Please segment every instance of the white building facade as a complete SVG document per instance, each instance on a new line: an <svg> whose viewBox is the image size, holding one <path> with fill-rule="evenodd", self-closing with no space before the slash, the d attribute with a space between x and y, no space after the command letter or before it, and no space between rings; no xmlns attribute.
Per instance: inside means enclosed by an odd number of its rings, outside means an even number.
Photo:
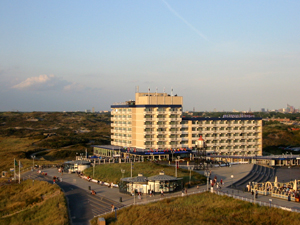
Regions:
<svg viewBox="0 0 300 225"><path fill-rule="evenodd" d="M252 115L226 116L223 118L183 118L182 113L183 97L170 95L163 93L135 93L135 101L129 101L122 103L112 105L111 118L111 145L128 148L149 149L169 149L194 148L200 134L206 142L206 148L207 152L223 155L243 155L247 156L254 155L262 155L262 119L253 117Z"/></svg>

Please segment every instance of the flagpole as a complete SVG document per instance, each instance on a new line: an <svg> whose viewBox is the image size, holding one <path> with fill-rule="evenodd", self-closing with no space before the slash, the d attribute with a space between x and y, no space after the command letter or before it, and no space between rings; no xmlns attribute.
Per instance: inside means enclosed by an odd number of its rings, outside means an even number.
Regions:
<svg viewBox="0 0 300 225"><path fill-rule="evenodd" d="M20 166L21 168L20 159L19 162L19 185L20 183L20 176L21 178L20 171Z"/></svg>
<svg viewBox="0 0 300 225"><path fill-rule="evenodd" d="M14 157L14 182L16 179L15 167L15 163L16 161Z"/></svg>

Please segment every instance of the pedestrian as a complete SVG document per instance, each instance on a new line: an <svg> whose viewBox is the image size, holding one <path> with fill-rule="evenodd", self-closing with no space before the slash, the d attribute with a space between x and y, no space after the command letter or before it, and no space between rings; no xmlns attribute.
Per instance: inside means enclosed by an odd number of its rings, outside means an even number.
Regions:
<svg viewBox="0 0 300 225"><path fill-rule="evenodd" d="M185 188L185 194L187 194L187 188Z"/></svg>
<svg viewBox="0 0 300 225"><path fill-rule="evenodd" d="M112 203L111 207L111 211L114 212L115 207L114 206Z"/></svg>
<svg viewBox="0 0 300 225"><path fill-rule="evenodd" d="M152 190L150 190L150 191L149 194L150 192L150 197L152 197Z"/></svg>
<svg viewBox="0 0 300 225"><path fill-rule="evenodd" d="M222 186L223 183L223 180L221 178L220 182Z"/></svg>
<svg viewBox="0 0 300 225"><path fill-rule="evenodd" d="M199 189L199 185L197 185L197 189Z"/></svg>
<svg viewBox="0 0 300 225"><path fill-rule="evenodd" d="M161 191L161 197L165 196L164 195L164 193L162 189Z"/></svg>
<svg viewBox="0 0 300 225"><path fill-rule="evenodd" d="M184 196L184 189L182 189L182 196Z"/></svg>

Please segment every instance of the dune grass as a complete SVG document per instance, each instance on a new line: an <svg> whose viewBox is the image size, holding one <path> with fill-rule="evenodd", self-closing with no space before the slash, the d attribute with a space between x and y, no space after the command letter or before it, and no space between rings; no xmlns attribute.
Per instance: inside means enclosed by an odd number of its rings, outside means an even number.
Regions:
<svg viewBox="0 0 300 225"><path fill-rule="evenodd" d="M36 147L32 144L38 140L36 140L27 138L9 137L0 137L0 172L5 171L9 172L10 168L14 168L14 160L15 158L18 164L20 159L21 162L23 167L21 170L25 169L26 168L31 168L33 165L33 161L34 160L30 159L30 154L36 151ZM42 158L44 157L39 157L35 159L34 163L35 165L52 164L60 164L64 162L64 160L52 159L52 161L46 160ZM16 168L17 173L19 169L17 165ZM10 173L11 176L14 173Z"/></svg>
<svg viewBox="0 0 300 225"><path fill-rule="evenodd" d="M99 180L109 182L118 183L122 177L121 169L125 169L124 177L131 177L131 167L130 163L123 163L121 164L103 164L95 166L94 178ZM140 163L134 163L133 168L133 177L138 175L140 173L147 177L151 176L158 175L160 171L164 171L165 175L175 176L175 170L174 166L163 165L150 162L142 162ZM192 170L191 184L206 184L206 177L197 173ZM190 172L187 170L179 168L177 172L177 176L183 178L183 182L186 183L189 181ZM93 167L84 170L84 174L88 176L92 177L93 173Z"/></svg>
<svg viewBox="0 0 300 225"><path fill-rule="evenodd" d="M35 150L34 149L34 145L33 147L32 144L35 140L30 139L26 138L2 137L0 137L0 170L9 171L9 168L13 168L14 166L14 157L18 162L20 158L23 165L23 167L27 167L32 166L32 160L26 159L26 152Z"/></svg>
<svg viewBox="0 0 300 225"><path fill-rule="evenodd" d="M7 185L0 186L0 224L42 224L68 224L68 215L66 203L64 196L59 187L56 185L51 184L44 181L37 181L27 180L18 184L14 183Z"/></svg>
<svg viewBox="0 0 300 225"><path fill-rule="evenodd" d="M104 216L106 220L106 224L113 225L141 224L146 225L155 224L166 225L185 224L189 225L200 224L266 224L286 225L284 224L294 225L299 224L300 214L286 211L274 208L262 207L258 205L238 200L225 196L220 196L209 193L202 193L204 194L191 195L183 198L181 197L166 199L162 201L145 205L131 206L117 211L117 221L115 218L115 214L111 213ZM97 218L94 218L91 222L91 224L96 224Z"/></svg>

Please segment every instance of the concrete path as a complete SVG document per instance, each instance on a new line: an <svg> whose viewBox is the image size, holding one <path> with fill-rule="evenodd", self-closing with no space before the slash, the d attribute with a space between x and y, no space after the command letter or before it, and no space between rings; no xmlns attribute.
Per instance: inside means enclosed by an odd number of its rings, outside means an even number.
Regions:
<svg viewBox="0 0 300 225"><path fill-rule="evenodd" d="M211 172L211 179L212 179L216 176L218 181L223 180L224 186L228 186L237 181L248 175L251 170L252 170L253 164L243 164L239 165L233 165L230 167L214 167L209 169ZM199 172L199 173L204 175L204 171L196 171Z"/></svg>
<svg viewBox="0 0 300 225"><path fill-rule="evenodd" d="M48 173L47 177L37 174L37 170L33 172L29 171L21 176L25 179L36 179L47 180L48 182L52 182L52 177L55 176L62 177L62 182L57 183L64 191L69 202L70 216L72 220L72 224L89 224L89 221L95 216L111 211L112 203L115 207L120 208L134 204L144 204L150 202L157 201L169 197L177 197L182 196L182 192L170 193L166 193L162 197L159 193L152 197L143 194L142 199L126 194L120 193L118 188L109 188L105 186L98 185L97 183L89 182L77 176L77 174L65 174L61 175L56 168L51 168L42 170ZM216 176L218 181L223 180L224 184L222 188L217 190L229 194L233 194L244 198L253 199L252 193L234 190L226 187L246 176L251 170L254 164L246 164L242 165L232 165L232 167L220 167L218 168L214 167L210 169L212 179ZM267 196L258 195L257 201L269 203L269 199L272 199L272 203L284 207L292 208L300 210L300 203L292 202L274 198ZM198 187L192 187L187 190L188 194L194 194L206 191L207 187L208 186L205 185ZM89 187L97 192L96 196L92 196L90 193ZM197 171L200 173L204 174L204 171ZM122 198L122 202L120 202L120 198Z"/></svg>

